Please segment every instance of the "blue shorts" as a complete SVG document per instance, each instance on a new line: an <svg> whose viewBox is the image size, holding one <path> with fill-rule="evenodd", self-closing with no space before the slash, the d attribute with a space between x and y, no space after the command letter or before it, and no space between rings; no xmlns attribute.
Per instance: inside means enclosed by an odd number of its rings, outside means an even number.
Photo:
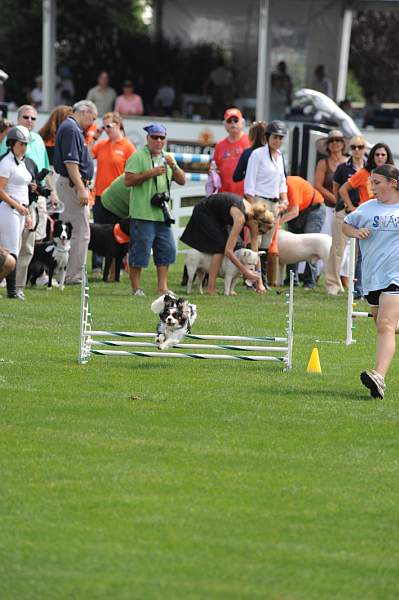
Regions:
<svg viewBox="0 0 399 600"><path fill-rule="evenodd" d="M165 266L174 263L176 259L176 248L174 239L171 228L164 223L152 221L130 219L130 232L131 242L129 252L129 265L133 267L148 267L152 249L154 262L156 266Z"/></svg>

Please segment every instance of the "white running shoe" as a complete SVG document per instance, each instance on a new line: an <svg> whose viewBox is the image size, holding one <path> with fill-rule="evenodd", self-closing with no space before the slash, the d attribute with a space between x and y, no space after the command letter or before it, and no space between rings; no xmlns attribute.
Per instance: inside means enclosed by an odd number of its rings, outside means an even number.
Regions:
<svg viewBox="0 0 399 600"><path fill-rule="evenodd" d="M133 292L132 293L133 296L144 297L145 297L145 292L140 288Z"/></svg>
<svg viewBox="0 0 399 600"><path fill-rule="evenodd" d="M383 400L386 386L383 377L379 373L374 370L366 371L361 373L360 377L362 384L370 390L370 395L374 398L379 398Z"/></svg>

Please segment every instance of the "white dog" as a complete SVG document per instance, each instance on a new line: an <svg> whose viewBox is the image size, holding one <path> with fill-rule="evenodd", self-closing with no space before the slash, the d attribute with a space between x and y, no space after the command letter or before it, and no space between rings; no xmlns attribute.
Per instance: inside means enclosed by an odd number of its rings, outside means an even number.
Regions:
<svg viewBox="0 0 399 600"><path fill-rule="evenodd" d="M280 264L294 264L298 262L305 261L313 263L320 259L326 263L328 259L331 247L332 240L331 236L321 233L295 234L279 228L277 237L278 243L279 260Z"/></svg>
<svg viewBox="0 0 399 600"><path fill-rule="evenodd" d="M205 274L209 272L212 258L212 255L200 252L194 249L187 250L185 264L188 276L187 289L187 293L192 292L192 286L195 275L197 275L199 291L201 295L203 291L202 285ZM232 263L227 257L224 256L218 276L224 278L224 295L236 295L234 288L241 272L237 266ZM235 255L241 262L244 265L251 270L255 270L256 265L258 261L258 254L250 249L243 248L235 251Z"/></svg>

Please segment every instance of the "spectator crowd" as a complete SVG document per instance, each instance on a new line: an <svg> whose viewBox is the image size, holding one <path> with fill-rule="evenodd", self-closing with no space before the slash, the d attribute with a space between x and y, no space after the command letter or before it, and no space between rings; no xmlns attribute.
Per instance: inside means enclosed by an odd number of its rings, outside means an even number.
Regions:
<svg viewBox="0 0 399 600"><path fill-rule="evenodd" d="M185 173L167 151L167 129L162 123L154 122L146 125L146 146L138 151L124 133L123 115L142 114L143 104L131 80L125 80L120 97L109 84L109 74L101 72L97 85L89 90L87 97L71 106L62 104L55 108L42 128L36 133L37 110L35 105L23 105L18 109L16 126L5 119L0 120L0 244L10 255L16 266L6 277L7 296L14 299L24 300L28 269L37 242L51 238L53 215L72 224L71 247L65 281L67 285L80 284L90 241L90 216L96 224L116 226L122 219L130 219L129 270L133 295L142 297L141 271L148 266L152 253L157 273L157 288L160 293L168 290L168 272L176 257L176 248L170 225L174 221L168 210L172 182L185 185ZM393 164L392 153L385 143L376 144L367 155L366 141L360 136L347 140L339 130L333 130L316 144L320 158L316 168L314 186L300 177L288 175L281 148L287 133L286 123L279 119L251 123L247 136L243 114L234 105L224 111L224 124L227 136L216 144L206 187L208 196L194 213L182 237L187 244L214 256L207 292L215 294L217 273L224 254L234 260L234 250L245 243L262 252L256 275L243 269L247 281L262 293L276 280L275 270L278 253L278 230L283 224L292 234L328 232L332 237L330 257L325 267L325 285L328 295L338 295L348 286L347 239L342 230L345 216L373 197L369 182L370 175L375 168L384 164ZM298 274L298 265L288 265L287 270L295 272L295 284L310 290L317 286L319 267L307 262L303 274ZM287 102L291 99L292 85L284 63L279 63L275 76ZM162 84L156 100L167 114L175 98L168 78ZM362 256L358 250L356 294L362 298L361 269ZM92 273L102 273L103 257L93 252ZM221 68L210 80L229 84L230 80ZM38 190L40 173L49 198L45 202ZM324 86L325 73L319 68L315 74ZM44 271L37 283L46 283L47 275Z"/></svg>

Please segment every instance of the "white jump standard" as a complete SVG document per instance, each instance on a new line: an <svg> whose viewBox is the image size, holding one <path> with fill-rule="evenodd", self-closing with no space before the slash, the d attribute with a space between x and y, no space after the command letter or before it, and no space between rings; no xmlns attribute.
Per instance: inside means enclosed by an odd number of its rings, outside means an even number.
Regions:
<svg viewBox="0 0 399 600"><path fill-rule="evenodd" d="M353 331L355 327L354 320L360 318L372 318L373 316L370 312L354 310L356 303L353 298L354 290L355 267L356 253L356 239L351 237L350 242L349 267L349 281L347 305L346 339L346 345L350 345L357 342L353 337Z"/></svg>
<svg viewBox="0 0 399 600"><path fill-rule="evenodd" d="M249 336L227 335L189 334L184 337L201 343L178 343L170 352L109 349L103 347L150 348L156 348L154 341L155 333L140 332L92 330L92 315L90 306L89 287L86 270L84 269L82 275L80 325L79 364L84 364L88 362L92 355L109 356L127 356L153 358L204 359L211 359L271 362L281 362L284 366L284 370L292 369L294 315L294 278L291 272L290 286L287 303L288 307L286 335L281 337L273 336ZM193 349L222 350L231 352L222 354L212 353L190 353L180 351ZM277 356L261 354L255 352L275 352L283 355ZM129 341L125 338L141 338L141 341ZM251 352L244 355L236 354L237 351ZM204 343L212 340L225 343ZM107 337L123 339L103 339ZM99 340L92 338L104 338ZM242 342L237 344L230 342Z"/></svg>

